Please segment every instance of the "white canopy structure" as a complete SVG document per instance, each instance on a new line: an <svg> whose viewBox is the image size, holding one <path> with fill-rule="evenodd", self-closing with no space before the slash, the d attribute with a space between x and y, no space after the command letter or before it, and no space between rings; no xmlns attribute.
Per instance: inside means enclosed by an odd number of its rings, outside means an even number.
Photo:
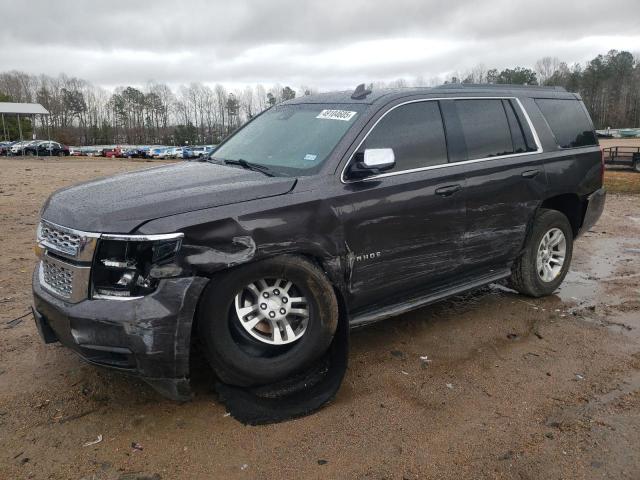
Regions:
<svg viewBox="0 0 640 480"><path fill-rule="evenodd" d="M49 112L41 105L37 103L22 103L0 102L0 114L13 114L20 115L18 114L31 115L39 114L42 115L49 115Z"/></svg>
<svg viewBox="0 0 640 480"><path fill-rule="evenodd" d="M5 115L16 115L18 118L18 126L20 134L20 140L23 140L22 128L20 120L20 115L34 116L37 115L49 115L49 111L47 110L41 105L37 103L22 103L0 102L0 114L2 121L2 131L4 140L8 140L7 131L5 123ZM48 121L47 124L47 135L50 140L49 128ZM35 123L32 123L35 127Z"/></svg>

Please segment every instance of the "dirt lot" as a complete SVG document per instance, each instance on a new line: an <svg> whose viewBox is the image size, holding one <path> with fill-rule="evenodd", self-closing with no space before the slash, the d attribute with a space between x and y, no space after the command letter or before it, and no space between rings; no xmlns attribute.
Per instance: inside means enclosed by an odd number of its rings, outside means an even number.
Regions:
<svg viewBox="0 0 640 480"><path fill-rule="evenodd" d="M596 228L577 241L572 271L557 295L542 299L524 298L497 285L354 332L349 371L335 402L309 418L263 427L245 427L226 415L223 407L217 403L208 374L196 375L196 400L183 405L164 400L139 381L87 365L62 347L42 345L30 316L15 322L10 321L28 312L35 226L40 206L52 190L81 180L149 166L145 163L98 159L70 160L0 159L0 337L0 478L74 479L275 478L425 479L496 478L541 479L595 478L640 479L640 196L610 194L605 213ZM104 439L96 445L82 446L100 435Z"/></svg>

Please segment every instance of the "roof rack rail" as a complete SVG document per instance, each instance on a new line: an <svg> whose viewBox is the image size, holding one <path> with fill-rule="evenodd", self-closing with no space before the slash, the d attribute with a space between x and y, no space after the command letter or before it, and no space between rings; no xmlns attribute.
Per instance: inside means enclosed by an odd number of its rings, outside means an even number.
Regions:
<svg viewBox="0 0 640 480"><path fill-rule="evenodd" d="M460 83L449 83L440 85L433 87L436 89L445 89L468 88L484 88L489 89L493 88L508 89L523 89L546 90L551 90L555 91L566 92L566 88L559 86L547 86L533 85L511 84L498 84L492 83L482 84Z"/></svg>
<svg viewBox="0 0 640 480"><path fill-rule="evenodd" d="M367 98L365 97L373 92L371 90L366 88L364 82L363 84L359 84L353 92L351 96L351 99L357 100L361 100L365 98Z"/></svg>

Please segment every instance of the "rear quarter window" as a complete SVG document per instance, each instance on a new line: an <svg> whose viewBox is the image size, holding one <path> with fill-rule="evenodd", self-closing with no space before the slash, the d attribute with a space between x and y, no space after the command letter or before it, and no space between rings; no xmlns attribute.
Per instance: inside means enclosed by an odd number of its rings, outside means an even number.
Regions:
<svg viewBox="0 0 640 480"><path fill-rule="evenodd" d="M584 107L580 101L569 99L534 99L537 105L541 111L558 143L561 148L574 148L588 146L593 146L598 144L593 127Z"/></svg>

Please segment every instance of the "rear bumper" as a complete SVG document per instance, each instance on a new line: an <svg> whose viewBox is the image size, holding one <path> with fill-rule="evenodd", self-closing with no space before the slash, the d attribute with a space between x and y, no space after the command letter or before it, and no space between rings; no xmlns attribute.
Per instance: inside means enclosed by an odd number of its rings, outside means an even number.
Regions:
<svg viewBox="0 0 640 480"><path fill-rule="evenodd" d="M587 197L587 205L579 235L591 229L596 223L600 217L604 209L606 196L606 192L604 188L600 188Z"/></svg>
<svg viewBox="0 0 640 480"><path fill-rule="evenodd" d="M189 359L192 324L198 300L208 279L199 277L164 279L154 293L140 299L124 300L96 299L69 304L53 296L41 288L36 271L33 278L33 312L37 328L45 343L59 342L71 349L88 362L139 376L164 396L176 400L183 401L191 398L189 379Z"/></svg>

